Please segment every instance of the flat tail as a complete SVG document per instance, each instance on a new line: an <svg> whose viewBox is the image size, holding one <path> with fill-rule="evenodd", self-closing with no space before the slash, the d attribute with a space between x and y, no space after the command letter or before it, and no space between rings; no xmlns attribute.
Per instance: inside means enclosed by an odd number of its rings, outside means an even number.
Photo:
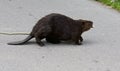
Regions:
<svg viewBox="0 0 120 71"><path fill-rule="evenodd" d="M29 40L33 38L33 36L29 35L28 37L21 41L19 41L7 43L9 45L20 45L24 44L29 41Z"/></svg>

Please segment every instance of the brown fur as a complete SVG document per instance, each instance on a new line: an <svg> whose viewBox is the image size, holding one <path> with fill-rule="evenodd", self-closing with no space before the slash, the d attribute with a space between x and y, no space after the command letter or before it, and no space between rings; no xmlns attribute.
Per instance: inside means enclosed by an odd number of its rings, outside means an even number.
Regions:
<svg viewBox="0 0 120 71"><path fill-rule="evenodd" d="M93 22L91 21L85 20L79 19L81 20L73 20L73 19L68 17L64 15L53 13L51 14L50 14L46 16L39 20L35 26L34 26L32 31L28 38L28 40L24 42L24 43L31 39L31 38L35 37L37 43L41 46L45 45L44 44L41 40L44 38L46 38L47 41L51 43L60 43L62 41L72 40L72 41L76 43L74 44L81 44L81 43L83 40L82 36L81 36L83 32L88 31L91 27L92 29ZM18 43L15 45L19 44L21 43ZM81 42L78 41L80 40ZM13 43L8 43L11 44Z"/></svg>

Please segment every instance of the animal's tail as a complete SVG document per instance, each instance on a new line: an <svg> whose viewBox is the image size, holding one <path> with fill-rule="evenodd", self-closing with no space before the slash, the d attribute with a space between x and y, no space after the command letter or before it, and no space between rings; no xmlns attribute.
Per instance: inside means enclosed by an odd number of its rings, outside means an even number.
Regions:
<svg viewBox="0 0 120 71"><path fill-rule="evenodd" d="M7 44L10 45L20 45L24 44L29 41L29 40L33 38L33 36L29 35L28 37L21 41L11 42Z"/></svg>

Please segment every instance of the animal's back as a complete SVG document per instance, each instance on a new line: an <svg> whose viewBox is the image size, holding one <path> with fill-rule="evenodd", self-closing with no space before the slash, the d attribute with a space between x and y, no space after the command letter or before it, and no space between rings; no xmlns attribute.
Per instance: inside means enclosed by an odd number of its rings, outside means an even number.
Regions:
<svg viewBox="0 0 120 71"><path fill-rule="evenodd" d="M46 26L52 27L52 30L57 29L56 32L61 32L62 33L64 31L68 30L71 22L74 21L72 19L64 15L55 13L53 13L48 15L47 15L39 20L33 28L32 33L31 31L31 35L34 36L35 33L42 27L48 25Z"/></svg>
<svg viewBox="0 0 120 71"><path fill-rule="evenodd" d="M36 32L37 34L37 31L46 25L50 26L49 23L52 22L52 17L53 19L54 14L50 14L48 15L47 15L39 20L35 25L32 30L31 34L30 35L34 36L35 34Z"/></svg>
<svg viewBox="0 0 120 71"><path fill-rule="evenodd" d="M52 18L53 18L52 22L49 24L52 24L52 33L48 36L53 36L57 38L58 39L63 40L67 40L71 38L71 32L70 34L71 30L71 27L72 29L74 22L75 24L74 20L69 17L65 16L66 15L56 14L52 14Z"/></svg>

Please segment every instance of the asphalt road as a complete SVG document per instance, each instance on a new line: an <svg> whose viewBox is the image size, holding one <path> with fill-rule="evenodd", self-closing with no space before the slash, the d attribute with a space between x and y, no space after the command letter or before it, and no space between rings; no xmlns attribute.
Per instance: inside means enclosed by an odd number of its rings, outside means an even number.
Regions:
<svg viewBox="0 0 120 71"><path fill-rule="evenodd" d="M12 45L7 45L6 43L13 41L20 40L24 39L27 36L23 35L0 35L0 71L120 71L120 22L120 13L101 4L93 1L91 0L0 0L0 32L10 32L8 33L15 32L25 32L29 33L34 25L40 18L50 13L59 13L64 14L75 19L83 19L92 20L94 23L94 28L89 31L84 33L83 36L84 40L83 45L77 46L79 45L74 45L67 43L56 44L52 44L48 43L45 40L44 42L46 46L42 47L38 46L35 42L35 38L28 43L30 44L14 46Z"/></svg>

